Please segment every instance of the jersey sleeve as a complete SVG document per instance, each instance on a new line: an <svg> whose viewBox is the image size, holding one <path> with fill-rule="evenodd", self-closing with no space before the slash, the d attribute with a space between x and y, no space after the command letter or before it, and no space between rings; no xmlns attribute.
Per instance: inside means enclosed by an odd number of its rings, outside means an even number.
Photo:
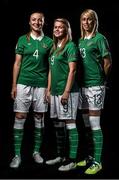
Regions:
<svg viewBox="0 0 119 180"><path fill-rule="evenodd" d="M18 54L23 55L24 50L24 46L23 39L24 38L20 37L17 42L15 50L15 53Z"/></svg>
<svg viewBox="0 0 119 180"><path fill-rule="evenodd" d="M78 47L72 42L71 42L68 47L67 50L68 63L69 62L73 62L78 61Z"/></svg>
<svg viewBox="0 0 119 180"><path fill-rule="evenodd" d="M102 57L105 58L103 57L109 56L111 59L111 55L109 45L107 39L103 36L101 36L98 40L98 47Z"/></svg>

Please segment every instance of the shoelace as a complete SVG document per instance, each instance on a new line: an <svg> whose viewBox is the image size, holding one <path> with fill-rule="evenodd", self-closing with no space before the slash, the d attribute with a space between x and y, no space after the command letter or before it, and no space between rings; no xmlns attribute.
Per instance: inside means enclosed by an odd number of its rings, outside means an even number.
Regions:
<svg viewBox="0 0 119 180"><path fill-rule="evenodd" d="M99 165L94 163L94 165L93 163L90 167L90 169L92 169L97 166L99 166Z"/></svg>

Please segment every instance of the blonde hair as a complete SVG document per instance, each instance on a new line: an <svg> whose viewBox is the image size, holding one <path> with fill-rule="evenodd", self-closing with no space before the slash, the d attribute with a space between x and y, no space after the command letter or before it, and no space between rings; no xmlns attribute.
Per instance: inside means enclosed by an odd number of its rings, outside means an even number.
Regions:
<svg viewBox="0 0 119 180"><path fill-rule="evenodd" d="M58 18L54 20L54 25L55 23L55 22L59 22L63 23L64 26L66 31L66 36L65 36L63 41L61 47L57 53L58 54L63 50L65 46L68 41L72 40L72 35L71 28L70 24L68 20L64 18ZM56 37L53 35L53 37L54 43L50 53L51 54L56 50L58 41Z"/></svg>
<svg viewBox="0 0 119 180"><path fill-rule="evenodd" d="M80 26L81 34L81 38L84 38L85 36L85 32L82 25L82 20L84 15L88 15L92 20L93 22L93 26L91 34L91 36L94 36L97 31L98 31L98 27L99 23L98 22L98 18L97 14L94 10L90 9L86 9L85 12L84 10L80 17Z"/></svg>

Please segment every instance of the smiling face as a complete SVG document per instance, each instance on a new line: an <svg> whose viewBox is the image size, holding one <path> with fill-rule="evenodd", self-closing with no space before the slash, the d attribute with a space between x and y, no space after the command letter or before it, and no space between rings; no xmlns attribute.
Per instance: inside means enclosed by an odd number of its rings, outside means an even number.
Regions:
<svg viewBox="0 0 119 180"><path fill-rule="evenodd" d="M42 30L44 23L44 15L41 13L35 13L31 14L29 23L31 30L31 31L40 32Z"/></svg>
<svg viewBox="0 0 119 180"><path fill-rule="evenodd" d="M90 9L85 10L81 15L80 20L80 21L81 37L84 38L86 36L91 36L91 37L95 35L95 34L98 30L98 18L97 14L94 10Z"/></svg>
<svg viewBox="0 0 119 180"><path fill-rule="evenodd" d="M81 19L82 27L84 30L84 31L91 32L92 32L92 30L94 26L94 19L88 14L84 14Z"/></svg>
<svg viewBox="0 0 119 180"><path fill-rule="evenodd" d="M53 34L56 38L61 39L62 39L66 36L67 32L67 28L65 24L63 22L55 21L53 30Z"/></svg>

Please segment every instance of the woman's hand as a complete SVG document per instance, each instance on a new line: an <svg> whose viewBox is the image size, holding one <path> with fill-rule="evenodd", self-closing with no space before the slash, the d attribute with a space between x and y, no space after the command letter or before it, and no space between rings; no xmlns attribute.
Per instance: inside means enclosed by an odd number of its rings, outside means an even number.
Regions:
<svg viewBox="0 0 119 180"><path fill-rule="evenodd" d="M61 103L62 105L66 105L68 102L69 95L69 91L64 91L64 92L61 98Z"/></svg>
<svg viewBox="0 0 119 180"><path fill-rule="evenodd" d="M51 95L50 91L51 90L46 89L44 101L50 103L50 93Z"/></svg>
<svg viewBox="0 0 119 180"><path fill-rule="evenodd" d="M17 85L13 86L12 87L11 94L11 98L14 100L16 98L17 92Z"/></svg>

